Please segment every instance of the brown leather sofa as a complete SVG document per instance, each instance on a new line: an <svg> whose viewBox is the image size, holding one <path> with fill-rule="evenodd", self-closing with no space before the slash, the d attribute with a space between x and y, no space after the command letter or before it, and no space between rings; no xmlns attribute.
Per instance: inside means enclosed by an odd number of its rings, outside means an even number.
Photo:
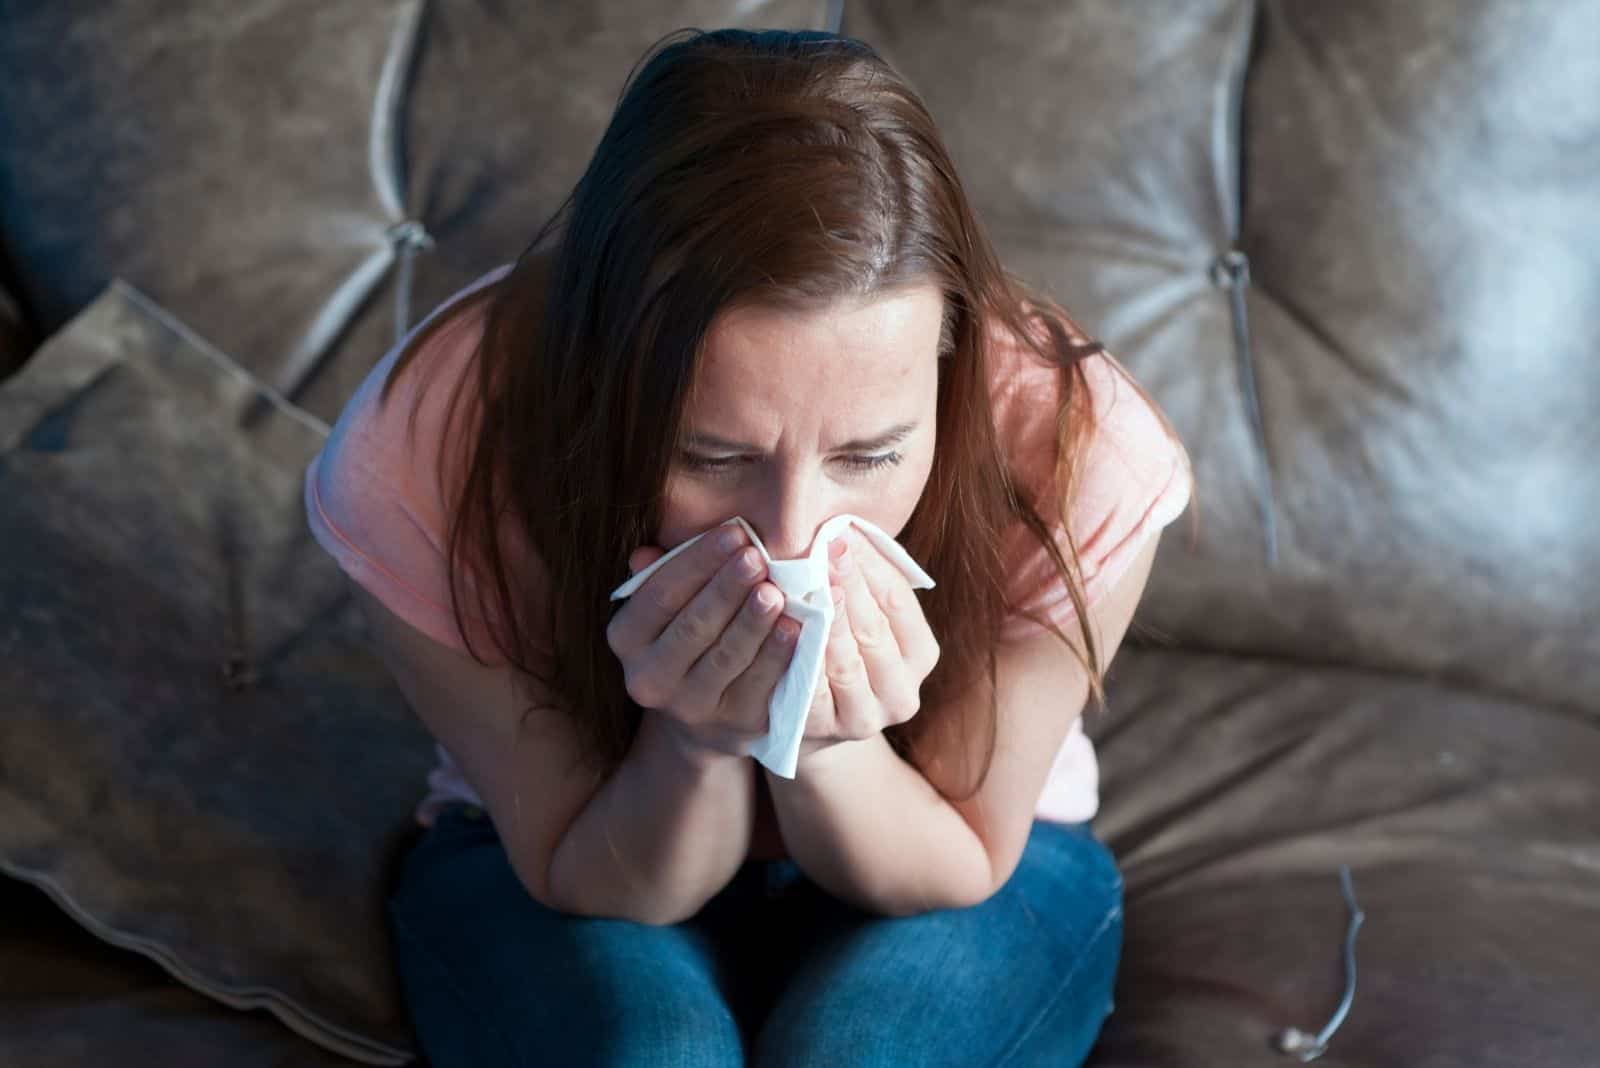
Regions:
<svg viewBox="0 0 1600 1068"><path fill-rule="evenodd" d="M1089 1064L1101 1068L1281 1065L1328 1030L1322 1063L1407 1068L1581 1068L1600 1063L1600 223L1600 0L1056 0L1050 3L779 0L514 4L113 1L0 6L0 407L0 1064L404 1064L414 1052L387 968L380 901L432 751L372 658L337 575L308 542L295 479L357 381L420 311L520 249L575 181L633 62L669 29L729 25L834 28L869 41L924 94L1002 257L1099 335L1160 401L1190 448L1198 488L1192 514L1170 529L1131 634L1110 672L1110 715L1089 724L1103 763L1100 831L1126 875L1127 936L1115 1007Z"/></svg>

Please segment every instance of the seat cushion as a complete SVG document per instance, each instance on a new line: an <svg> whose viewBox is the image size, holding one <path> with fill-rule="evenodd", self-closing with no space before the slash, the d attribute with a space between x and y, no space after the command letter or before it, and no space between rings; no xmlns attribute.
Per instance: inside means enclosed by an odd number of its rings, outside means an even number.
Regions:
<svg viewBox="0 0 1600 1068"><path fill-rule="evenodd" d="M377 658L343 577L310 537L301 503L301 472L328 430L306 412L270 404L246 426L262 394L247 373L137 291L119 281L0 387L0 526L0 596L10 624L0 630L0 873L34 884L96 936L151 958L175 978L227 1006L265 1010L333 1052L374 1064L401 1064L412 1056L411 1035L391 963L384 909L391 867L416 832L410 816L433 758L431 742Z"/></svg>
<svg viewBox="0 0 1600 1068"><path fill-rule="evenodd" d="M8 1065L48 1065L52 1068L95 1068L112 1063L125 1066L222 1065L262 1068L292 1064L309 1068L341 1068L351 1061L322 1049L291 1032L265 1012L237 1012L180 985L146 957L108 945L72 921L45 893L20 881L0 877L0 1063Z"/></svg>
<svg viewBox="0 0 1600 1068"><path fill-rule="evenodd" d="M1332 1039L1328 1062L1357 1065L1582 1065L1593 1059L1593 1007L1600 999L1600 779L1600 728L1581 715L1389 675L1152 648L1124 648L1110 671L1111 714L1088 723L1102 764L1102 807L1095 826L1117 857L1126 882L1126 944L1115 1000L1093 1066L1283 1065L1272 1040L1289 1026L1314 1034L1328 1023L1344 994L1343 947L1348 920L1338 869L1347 864L1363 921L1356 938L1357 979L1353 1006Z"/></svg>

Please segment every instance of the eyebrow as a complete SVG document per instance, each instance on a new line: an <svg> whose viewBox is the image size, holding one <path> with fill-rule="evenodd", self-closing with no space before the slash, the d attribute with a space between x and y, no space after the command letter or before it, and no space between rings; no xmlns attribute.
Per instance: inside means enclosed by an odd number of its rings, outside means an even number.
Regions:
<svg viewBox="0 0 1600 1068"><path fill-rule="evenodd" d="M918 427L916 422L897 424L872 437L856 439L839 445L832 451L847 452L870 452L891 446L904 440ZM760 448L752 444L735 442L714 435L691 432L684 437L684 447L726 452L761 452Z"/></svg>

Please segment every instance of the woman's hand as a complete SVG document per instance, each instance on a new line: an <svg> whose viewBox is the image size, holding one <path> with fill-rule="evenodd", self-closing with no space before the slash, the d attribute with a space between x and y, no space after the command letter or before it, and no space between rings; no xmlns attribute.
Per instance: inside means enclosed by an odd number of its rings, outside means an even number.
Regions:
<svg viewBox="0 0 1600 1068"><path fill-rule="evenodd" d="M703 538L657 571L628 599L607 625L607 643L622 663L627 692L641 707L661 712L691 759L704 759L713 753L747 757L750 747L768 732L770 694L792 658L800 625L780 615L784 597L775 585L765 581L766 565L741 528L729 524ZM630 567L635 573L665 554L661 548L641 545L630 557Z"/></svg>
<svg viewBox="0 0 1600 1068"><path fill-rule="evenodd" d="M836 615L826 645L825 666L811 707L801 751L802 758L842 741L864 739L913 717L920 707L920 686L939 660L939 647L913 589L903 574L853 527L830 546L829 561Z"/></svg>

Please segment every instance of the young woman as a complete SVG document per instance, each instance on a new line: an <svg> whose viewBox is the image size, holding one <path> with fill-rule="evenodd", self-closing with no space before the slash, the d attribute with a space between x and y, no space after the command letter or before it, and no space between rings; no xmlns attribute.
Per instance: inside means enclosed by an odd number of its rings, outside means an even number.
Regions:
<svg viewBox="0 0 1600 1068"><path fill-rule="evenodd" d="M1164 528L1190 500L1190 463L1165 418L1126 371L1060 309L999 266L924 105L892 68L861 42L824 33L723 31L674 33L635 71L582 179L525 253L449 299L372 370L306 474L311 529L351 578L383 659L439 747L418 834L389 903L397 968L422 1048L433 1065L1075 1065L1087 1054L1109 1010L1122 939L1121 876L1089 825L1097 804L1096 761L1079 716L1124 635ZM749 758L797 629L732 516L744 516L775 560L805 555L824 520L852 512L892 534L937 583L919 592L868 541L849 535L830 546L835 615L795 777L777 777ZM715 527L619 605L609 591L673 547Z"/></svg>

